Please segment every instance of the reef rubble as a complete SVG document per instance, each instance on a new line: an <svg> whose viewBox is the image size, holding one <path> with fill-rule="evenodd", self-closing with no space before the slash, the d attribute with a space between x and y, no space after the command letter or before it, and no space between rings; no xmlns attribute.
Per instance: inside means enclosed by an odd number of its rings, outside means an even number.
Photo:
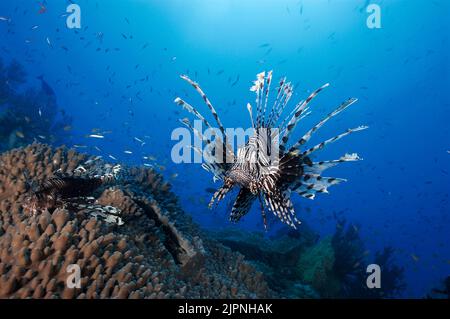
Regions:
<svg viewBox="0 0 450 319"><path fill-rule="evenodd" d="M270 289L262 273L245 260L244 256L207 237L182 210L170 188L159 173L147 168L127 168L127 178L116 183L99 188L92 195L97 204L111 206L120 210L124 225L105 222L89 213L89 208L58 207L34 214L27 213L23 207L29 192L27 178L38 184L52 177L56 171L70 173L79 166L94 158L63 147L55 148L42 144L35 143L25 147L11 150L0 155L0 298L264 298L277 297L276 293ZM67 286L68 266L78 264L81 273L79 288Z"/></svg>

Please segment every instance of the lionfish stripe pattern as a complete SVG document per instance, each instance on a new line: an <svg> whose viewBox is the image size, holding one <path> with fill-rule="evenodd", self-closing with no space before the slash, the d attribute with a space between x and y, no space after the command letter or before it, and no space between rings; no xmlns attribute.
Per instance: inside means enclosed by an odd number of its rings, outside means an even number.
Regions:
<svg viewBox="0 0 450 319"><path fill-rule="evenodd" d="M293 85L284 78L279 81L273 104L269 107L270 88L272 81L273 71L259 73L249 91L255 92L256 116L253 115L252 105L248 103L247 108L254 133L243 146L234 151L227 141L224 127L213 105L198 84L185 75L180 77L189 83L199 93L215 120L223 137L218 136L213 140L206 138L194 128L188 118L180 121L196 134L205 144L206 148L203 152L198 147L192 146L195 151L206 156L202 167L214 174L214 181L222 180L223 184L213 195L209 205L210 209L220 201L236 186L240 189L230 213L230 221L237 222L249 212L254 202L259 201L264 224L267 228L266 211L271 212L283 222L295 228L301 222L297 219L291 197L292 192L312 200L317 193L328 193L328 187L347 181L341 178L321 176L322 172L343 162L358 161L362 159L355 153L347 154L336 160L313 162L310 157L311 154L350 134L366 129L368 126L357 126L309 148L301 149L324 124L356 102L356 97L346 100L309 130L289 148L287 147L289 139L298 123L310 114L309 105L316 96L329 85L328 83L318 88L305 99L297 104L281 122L280 119L293 95ZM213 127L200 112L178 96L174 102L192 114L208 128ZM227 161L217 161L216 150L222 150ZM278 155L272 159L274 152Z"/></svg>

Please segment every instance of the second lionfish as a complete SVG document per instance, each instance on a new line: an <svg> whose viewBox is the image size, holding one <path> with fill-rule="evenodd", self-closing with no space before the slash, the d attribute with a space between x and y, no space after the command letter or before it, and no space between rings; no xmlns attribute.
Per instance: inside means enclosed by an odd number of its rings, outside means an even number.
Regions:
<svg viewBox="0 0 450 319"><path fill-rule="evenodd" d="M296 217L290 194L294 192L308 199L314 199L316 193L328 193L328 186L339 184L346 179L321 176L323 171L342 162L357 161L361 159L357 154L346 154L335 160L313 162L310 157L311 154L340 139L354 132L365 130L367 125L349 129L312 147L302 149L315 132L329 120L357 101L355 97L345 101L320 121L288 148L288 142L290 136L301 119L308 115L310 102L324 89L329 85L328 83L314 91L304 100L296 104L289 114L283 115L287 105L293 94L293 85L284 78L279 81L274 102L270 108L268 103L273 71L259 73L250 90L256 93L256 117L254 116L251 104L247 104L253 129L253 134L244 145L235 153L228 142L224 127L213 105L198 84L185 75L180 77L189 83L200 95L212 114L221 133L213 141L194 128L188 118L180 121L189 128L208 146L203 151L193 145L194 150L202 154L206 153L204 168L214 174L214 179L222 180L223 184L213 195L209 207L222 199L234 186L239 187L239 192L231 211L230 220L236 222L249 212L252 205L256 200L260 203L263 220L266 228L266 210L270 211L283 222L295 228L300 223ZM212 130L211 124L192 106L179 97L174 101L194 115L206 126ZM223 155L227 160L217 160L217 155ZM273 155L273 146L277 146L275 159Z"/></svg>

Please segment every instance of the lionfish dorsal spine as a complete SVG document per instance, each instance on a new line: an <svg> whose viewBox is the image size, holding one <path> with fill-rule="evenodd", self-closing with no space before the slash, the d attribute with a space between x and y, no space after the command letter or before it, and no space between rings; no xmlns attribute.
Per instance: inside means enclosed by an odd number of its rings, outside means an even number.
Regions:
<svg viewBox="0 0 450 319"><path fill-rule="evenodd" d="M272 78L273 72L272 70L268 72L267 75L265 83L265 94L264 105L262 113L263 114L262 117L263 117L262 124L263 127L267 127L268 124L266 122L266 115L268 103L269 96L271 83L272 83Z"/></svg>
<svg viewBox="0 0 450 319"><path fill-rule="evenodd" d="M292 117L288 124L284 133L281 139L280 146L280 150L282 153L285 149L287 141L288 141L291 134L295 128L297 124L301 118L301 116L306 108L307 108L309 104L323 89L329 86L328 82L326 84L322 86L317 89L311 94L308 97L302 104L298 106L298 109Z"/></svg>
<svg viewBox="0 0 450 319"><path fill-rule="evenodd" d="M350 98L344 102L336 109L320 121L314 126L306 133L302 136L302 138L291 147L290 151L295 149L299 147L309 141L312 135L329 120L347 108L358 100L356 98Z"/></svg>

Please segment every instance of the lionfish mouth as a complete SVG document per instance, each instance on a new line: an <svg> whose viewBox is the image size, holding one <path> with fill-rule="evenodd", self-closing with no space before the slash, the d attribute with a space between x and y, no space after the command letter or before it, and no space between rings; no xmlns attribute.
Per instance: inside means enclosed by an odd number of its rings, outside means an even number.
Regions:
<svg viewBox="0 0 450 319"><path fill-rule="evenodd" d="M215 192L208 207L223 199L234 185L238 185L240 189L230 214L230 221L236 222L249 212L251 207L256 199L260 202L263 220L266 228L266 209L271 212L283 222L295 228L300 223L296 217L291 198L291 193L296 193L308 199L314 199L316 193L328 193L328 187L338 184L346 179L330 177L322 177L322 172L343 162L357 161L361 158L356 154L346 154L335 160L312 162L310 158L311 154L340 139L354 132L364 130L368 126L359 126L345 131L312 147L302 149L316 131L332 118L357 101L355 97L345 101L309 130L297 141L289 147L287 143L297 124L309 114L309 104L322 90L328 87L328 83L314 91L304 100L300 102L287 114L283 115L287 105L293 94L293 85L284 78L279 81L272 106L268 106L270 87L272 80L272 71L259 73L250 90L256 93L256 117L253 116L251 103L247 103L247 108L253 128L258 132L268 128L269 132L273 129L278 129L280 140L278 147L278 159L272 163L267 157L258 158L257 162L250 160L255 158L255 150L266 150L274 143L273 134L255 134L250 140L248 144L241 148L235 153L231 146L226 139L216 139L212 141L204 137L201 132L195 130L189 119L183 119L182 122L206 143L205 151L210 152L204 157L212 160L203 162L202 167L214 174L214 180L223 180L224 184ZM201 96L206 105L211 112L222 134L226 136L224 127L215 109L206 95L197 83L193 81L185 74L180 77L189 83ZM206 126L211 127L207 119L192 106L178 97L174 102L203 122ZM213 152L217 149L224 150L228 158L231 153L232 162L223 163L216 161Z"/></svg>

